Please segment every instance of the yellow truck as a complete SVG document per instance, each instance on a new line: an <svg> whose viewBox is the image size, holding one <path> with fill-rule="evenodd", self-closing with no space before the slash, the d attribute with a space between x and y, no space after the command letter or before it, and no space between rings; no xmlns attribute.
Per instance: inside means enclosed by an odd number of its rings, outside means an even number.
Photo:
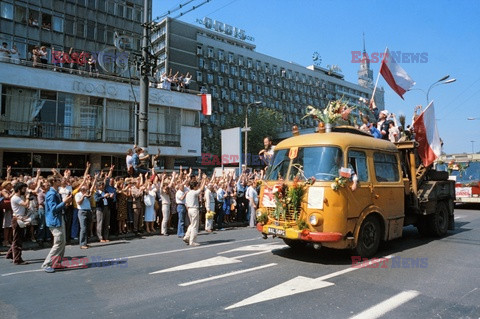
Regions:
<svg viewBox="0 0 480 319"><path fill-rule="evenodd" d="M454 228L454 211L455 189L454 181L448 181L448 173L436 171L420 164L415 151L416 145L415 141L396 143L374 138L352 127L337 127L333 132L298 135L282 141L275 148L273 160L268 169L259 194L259 208L257 212L257 228L266 239L268 235L281 238L292 248L299 248L311 243L315 248L326 247L340 249L354 249L357 254L363 257L370 257L376 253L381 243L401 237L404 225L415 225L423 235L442 236Z"/></svg>

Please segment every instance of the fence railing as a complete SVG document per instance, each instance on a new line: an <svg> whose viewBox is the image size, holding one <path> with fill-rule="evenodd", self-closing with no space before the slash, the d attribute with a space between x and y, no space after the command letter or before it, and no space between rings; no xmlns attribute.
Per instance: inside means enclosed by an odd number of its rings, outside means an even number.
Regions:
<svg viewBox="0 0 480 319"><path fill-rule="evenodd" d="M104 141L110 143L129 143L133 144L134 140L134 135L133 131L106 129L105 139L103 136L103 130L101 127L83 126L74 126L61 124L41 122L17 122L0 119L0 136L10 136L49 139L101 142ZM149 144L161 146L180 146L180 134L155 133L149 132Z"/></svg>

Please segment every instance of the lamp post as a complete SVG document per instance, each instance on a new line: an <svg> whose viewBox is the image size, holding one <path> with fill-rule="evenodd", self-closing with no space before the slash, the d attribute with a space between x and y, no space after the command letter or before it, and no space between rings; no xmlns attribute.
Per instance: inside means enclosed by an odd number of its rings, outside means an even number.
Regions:
<svg viewBox="0 0 480 319"><path fill-rule="evenodd" d="M247 167L247 145L248 131L252 130L250 129L252 128L248 127L248 107L252 105L258 105L262 103L261 101L256 101L248 104L247 105L245 111L245 127L241 129L243 130L241 131L245 133L244 150L244 160L245 170Z"/></svg>
<svg viewBox="0 0 480 319"><path fill-rule="evenodd" d="M432 84L427 91L426 95L427 103L427 107L429 103L429 93L432 88L439 85L444 84L449 84L455 82L456 80L455 78L449 79L450 75L446 75L437 81Z"/></svg>

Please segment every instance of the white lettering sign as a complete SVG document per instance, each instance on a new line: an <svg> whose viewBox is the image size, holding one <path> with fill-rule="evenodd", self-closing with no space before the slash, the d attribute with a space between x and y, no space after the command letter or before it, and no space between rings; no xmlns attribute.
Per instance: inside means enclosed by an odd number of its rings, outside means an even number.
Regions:
<svg viewBox="0 0 480 319"><path fill-rule="evenodd" d="M456 187L455 190L457 199L458 198L463 197L463 198L468 197L472 197L472 188L470 187Z"/></svg>
<svg viewBox="0 0 480 319"><path fill-rule="evenodd" d="M213 20L207 17L202 18L204 19L197 19L197 23L198 23L204 26L208 29L212 29L218 32L243 40L254 41L254 38L245 34L245 30L229 25L217 20Z"/></svg>
<svg viewBox="0 0 480 319"><path fill-rule="evenodd" d="M89 82L85 83L77 81L73 81L73 91L81 93L91 93L100 95L104 96L108 95L109 96L115 96L117 95L117 91L116 87L111 85L91 83Z"/></svg>

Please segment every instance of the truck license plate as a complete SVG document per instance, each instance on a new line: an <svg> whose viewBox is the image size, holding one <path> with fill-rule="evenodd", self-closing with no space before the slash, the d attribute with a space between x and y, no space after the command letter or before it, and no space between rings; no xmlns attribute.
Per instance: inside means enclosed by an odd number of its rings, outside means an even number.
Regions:
<svg viewBox="0 0 480 319"><path fill-rule="evenodd" d="M268 233L271 234L279 236L285 236L285 230L282 229L272 228L269 227L268 229Z"/></svg>

